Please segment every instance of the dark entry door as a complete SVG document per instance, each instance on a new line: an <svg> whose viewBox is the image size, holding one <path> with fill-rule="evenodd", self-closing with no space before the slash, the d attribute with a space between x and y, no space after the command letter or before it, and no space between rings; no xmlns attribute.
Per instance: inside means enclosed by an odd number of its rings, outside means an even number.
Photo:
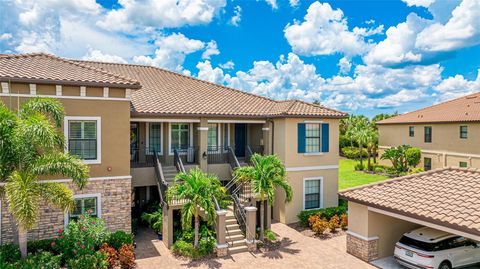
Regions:
<svg viewBox="0 0 480 269"><path fill-rule="evenodd" d="M247 132L246 124L237 124L239 123L235 124L235 155L238 157L245 157L246 139L246 130Z"/></svg>

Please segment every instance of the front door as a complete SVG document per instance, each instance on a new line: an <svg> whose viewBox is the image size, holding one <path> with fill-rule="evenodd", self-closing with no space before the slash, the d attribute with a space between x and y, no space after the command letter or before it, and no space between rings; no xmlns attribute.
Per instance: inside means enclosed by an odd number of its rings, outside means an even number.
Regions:
<svg viewBox="0 0 480 269"><path fill-rule="evenodd" d="M246 124L237 124L239 123L235 124L235 155L238 157L245 157L246 139L246 130L247 132Z"/></svg>

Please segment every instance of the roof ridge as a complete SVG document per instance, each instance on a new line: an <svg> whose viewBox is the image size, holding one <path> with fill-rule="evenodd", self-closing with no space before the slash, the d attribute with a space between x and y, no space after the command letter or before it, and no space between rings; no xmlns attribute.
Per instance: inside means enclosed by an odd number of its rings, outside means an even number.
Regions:
<svg viewBox="0 0 480 269"><path fill-rule="evenodd" d="M389 118L376 122L376 124L384 124L381 122L387 121L388 124L388 120L392 120L395 118L410 114L433 108L453 102L462 99L466 99L471 96L480 94L480 91L474 93L458 97L458 98L451 99L440 103L425 107L412 111L402 114Z"/></svg>
<svg viewBox="0 0 480 269"><path fill-rule="evenodd" d="M56 56L51 54L41 52L40 53L36 53L14 54L6 54L0 55L1 58L22 58L33 57L42 56L50 58L59 61L69 64L84 68L110 76L124 80L133 84L138 84L136 85L141 86L139 81L126 77L116 74L103 70L87 65L75 62L75 61L68 59Z"/></svg>
<svg viewBox="0 0 480 269"><path fill-rule="evenodd" d="M170 70L155 66L139 64L125 63L120 63L104 62L98 61L78 60L73 60L73 61L96 63L100 64L117 65L135 66L136 67L151 68L166 72L171 74L198 81L212 85L218 86L226 89L244 94L267 100L271 102L278 102L278 101L270 98L255 94L240 90L223 85L214 83L209 81L190 76L172 71Z"/></svg>
<svg viewBox="0 0 480 269"><path fill-rule="evenodd" d="M407 175L386 180L372 183L355 187L350 188L340 191L339 194L342 194L362 189L373 186L379 186L391 183L392 182L400 181L408 179L413 177L426 175L448 170L461 170L456 167L444 167L418 173L412 174ZM466 168L468 169L460 169L463 170L467 170L471 168Z"/></svg>

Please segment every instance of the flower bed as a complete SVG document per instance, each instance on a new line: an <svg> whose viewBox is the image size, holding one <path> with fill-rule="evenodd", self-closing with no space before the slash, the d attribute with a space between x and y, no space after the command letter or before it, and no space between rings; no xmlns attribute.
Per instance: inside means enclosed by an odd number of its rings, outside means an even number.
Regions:
<svg viewBox="0 0 480 269"><path fill-rule="evenodd" d="M346 230L348 225L347 209L347 205L343 200L338 207L334 207L315 210L302 211L298 216L300 221L299 223L301 227L296 227L297 230L302 229L308 228L311 232L306 234L322 238L326 238L335 235L340 231Z"/></svg>
<svg viewBox="0 0 480 269"><path fill-rule="evenodd" d="M103 220L85 215L81 215L77 221L71 221L66 230L57 230L58 238L28 242L28 247L29 255L24 259L20 259L20 252L17 245L9 244L0 246L0 268L14 269L33 268L43 268L54 269L62 267L80 269L101 268L99 269L115 268L130 269L135 267L135 259L133 249L133 236L123 231L119 231L112 233L108 231Z"/></svg>

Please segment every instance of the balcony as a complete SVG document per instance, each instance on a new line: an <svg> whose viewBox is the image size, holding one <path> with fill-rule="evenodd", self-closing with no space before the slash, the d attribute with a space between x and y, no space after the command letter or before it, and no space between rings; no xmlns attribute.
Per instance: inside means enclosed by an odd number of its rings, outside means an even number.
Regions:
<svg viewBox="0 0 480 269"><path fill-rule="evenodd" d="M131 168L153 167L154 163L154 154L153 156L154 149L146 147L140 148L131 148L130 151L131 158L130 163ZM194 147L190 147L185 149L179 149L179 156L182 160L185 165L191 165L198 164L198 148ZM158 158L162 165L167 166L174 166L174 154L158 154Z"/></svg>

